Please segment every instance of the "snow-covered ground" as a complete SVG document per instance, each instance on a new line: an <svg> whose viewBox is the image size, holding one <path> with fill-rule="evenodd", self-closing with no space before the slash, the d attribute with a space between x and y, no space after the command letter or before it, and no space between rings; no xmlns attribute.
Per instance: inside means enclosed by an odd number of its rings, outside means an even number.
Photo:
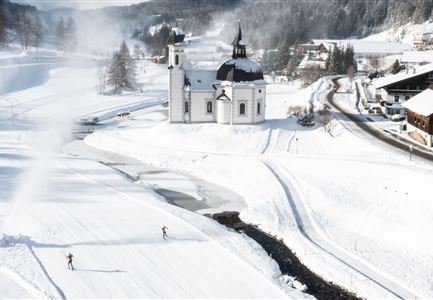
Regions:
<svg viewBox="0 0 433 300"><path fill-rule="evenodd" d="M280 287L278 267L257 244L199 215L168 204L152 190L159 182L157 176L143 177L136 185L123 175L97 161L59 153L70 130L70 121L86 115L113 116L118 110L156 105L166 97L167 71L165 67L144 63L139 79L144 93L128 93L117 96L101 96L95 91L97 67L88 61L84 64L54 66L48 70L43 80L10 89L0 97L1 130L0 135L0 232L5 234L0 243L0 288L6 285L13 295L59 297L285 297L299 298L307 296L289 287ZM411 161L399 152L373 144L368 136L356 130L352 124L339 114L318 118L314 127L300 127L295 117L287 118L287 112L297 106L322 108L325 96L331 85L330 80L322 79L310 87L301 90L298 83L270 84L267 88L266 122L257 126L219 126L214 124L168 125L165 107L149 108L133 113L131 119L111 121L108 126L86 137L84 142L91 147L137 159L146 165L191 175L224 187L240 195L244 201L241 218L282 239L316 273L368 298L433 298L431 263L433 240L426 229L433 226L433 213L428 197L433 168L423 162ZM202 53L203 66L215 66L214 43L208 36L191 43L190 54ZM186 190L191 197L200 198L189 177L169 175L172 181L180 180L181 188L171 181L169 188ZM67 271L65 254L74 253L77 272ZM162 241L160 227L168 226L169 241Z"/></svg>
<svg viewBox="0 0 433 300"><path fill-rule="evenodd" d="M427 198L421 196L428 193L428 183L432 178L432 167L409 161L407 157L372 144L367 137L353 132L347 121L335 114L326 130L321 122L311 129L298 126L294 118L286 118L289 105L308 105L312 102L318 108L330 83L324 79L306 89L300 91L290 84L269 85L266 114L268 121L258 126L222 126L216 135L217 125L170 125L159 121L142 129L132 126L117 130L96 132L84 140L92 146L134 157L154 166L188 172L234 190L245 199L247 206L240 214L245 221L257 224L263 229L282 238L314 271L367 297L378 298L397 296L407 298L432 297L430 263L432 256L428 249L433 243L424 229L432 226L432 212Z"/></svg>
<svg viewBox="0 0 433 300"><path fill-rule="evenodd" d="M282 285L278 265L252 240L229 230L207 218L169 204L151 189L164 179L153 177L144 184L136 184L118 172L96 160L76 157L60 153L62 146L70 136L73 120L87 115L112 116L119 110L129 110L157 105L166 99L167 74L166 67L142 62L138 80L144 91L113 96L98 95L96 91L96 78L97 68L93 60L87 61L69 59L49 68L43 80L24 78L29 83L5 89L0 96L0 235L0 297L107 298L173 298L258 298L305 298L309 296L287 285ZM155 123L165 119L165 115L150 109L130 120L113 119L103 132L124 127L147 127L146 122ZM70 252L74 254L75 273L68 270L65 255ZM168 228L168 241L162 239L161 228L165 224ZM13 58L21 55L12 51L8 58L14 63L23 64ZM1 72L2 83L8 76L6 72ZM176 188L176 183L172 182L170 188Z"/></svg>
<svg viewBox="0 0 433 300"><path fill-rule="evenodd" d="M433 30L433 21L427 21L421 24L416 24L412 22L407 24L402 25L398 27L393 27L389 29L379 33L371 35L365 38L366 40L393 41L398 41L404 43L412 43L414 39L418 38L426 34L430 34Z"/></svg>

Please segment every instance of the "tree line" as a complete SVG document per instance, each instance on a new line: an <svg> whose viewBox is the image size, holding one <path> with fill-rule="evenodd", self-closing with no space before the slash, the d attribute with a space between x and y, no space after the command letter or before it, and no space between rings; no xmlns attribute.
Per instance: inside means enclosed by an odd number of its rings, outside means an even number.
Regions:
<svg viewBox="0 0 433 300"><path fill-rule="evenodd" d="M385 0L363 1L356 0L328 1L275 1L258 0L243 2L229 17L234 20L241 19L245 36L257 48L262 48L276 49L282 42L291 45L299 41L305 42L312 39L340 39L355 36L363 37L391 26L395 27L411 22L419 23L429 20L432 16L433 0ZM230 32L230 23L226 26L225 31Z"/></svg>
<svg viewBox="0 0 433 300"><path fill-rule="evenodd" d="M47 15L43 14L33 7L26 5L24 6L6 1L0 3L0 46L5 47L11 42L17 42L21 45L22 49L29 50L32 46L36 49L40 48L47 40L50 40L50 36L54 36L54 44L57 49L68 52L75 51L78 41L76 23L71 16L66 23L62 17L56 22L55 26L50 26L50 22L47 22ZM56 28L53 30L49 30L52 27Z"/></svg>

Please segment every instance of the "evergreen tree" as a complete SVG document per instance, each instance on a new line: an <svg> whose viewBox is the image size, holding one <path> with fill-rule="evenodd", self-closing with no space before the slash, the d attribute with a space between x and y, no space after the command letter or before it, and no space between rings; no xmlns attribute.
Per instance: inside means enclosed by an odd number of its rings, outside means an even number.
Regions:
<svg viewBox="0 0 433 300"><path fill-rule="evenodd" d="M6 28L6 24L3 13L0 10L0 47L6 45L7 39Z"/></svg>
<svg viewBox="0 0 433 300"><path fill-rule="evenodd" d="M27 50L31 43L31 28L32 26L30 18L28 17L26 13L19 12L16 17L15 29L20 42L22 48Z"/></svg>
<svg viewBox="0 0 433 300"><path fill-rule="evenodd" d="M328 54L325 61L325 69L326 73L330 74L331 64L331 59L333 56L332 51L333 53L332 47L331 47L328 52Z"/></svg>
<svg viewBox="0 0 433 300"><path fill-rule="evenodd" d="M302 59L302 53L301 48L299 45L299 41L297 41L294 46L293 48L294 53L293 54L290 58L287 65L287 76L291 77L291 76L295 74L295 72Z"/></svg>
<svg viewBox="0 0 433 300"><path fill-rule="evenodd" d="M56 26L55 36L55 40L56 48L59 50L65 50L66 34L66 28L65 23L63 17L62 19L61 17Z"/></svg>
<svg viewBox="0 0 433 300"><path fill-rule="evenodd" d="M77 27L75 22L74 19L70 17L65 27L65 32L64 37L66 50L70 52L72 52L76 50L77 45L78 41L77 32Z"/></svg>
<svg viewBox="0 0 433 300"><path fill-rule="evenodd" d="M43 27L40 20L39 16L37 16L34 24L32 24L31 29L32 33L30 34L32 35L31 40L31 46L35 47L36 49L40 47L42 45L44 37L43 32Z"/></svg>
<svg viewBox="0 0 433 300"><path fill-rule="evenodd" d="M122 62L125 66L125 77L124 87L127 88L132 88L135 86L136 76L136 66L135 62L131 56L130 53L129 49L124 40L121 45L120 50L119 52L121 56Z"/></svg>
<svg viewBox="0 0 433 300"><path fill-rule="evenodd" d="M402 69L402 68L398 60L396 59L392 66L391 71L392 74L396 74L400 72Z"/></svg>
<svg viewBox="0 0 433 300"><path fill-rule="evenodd" d="M265 49L263 53L261 64L261 65L263 72L267 73L269 69L269 58L268 49Z"/></svg>
<svg viewBox="0 0 433 300"><path fill-rule="evenodd" d="M344 73L347 73L349 69L356 71L357 69L357 63L355 59L354 58L354 50L352 45L350 44L348 44L343 54L344 60Z"/></svg>
<svg viewBox="0 0 433 300"><path fill-rule="evenodd" d="M135 62L130 55L129 49L123 40L119 51L114 53L112 61L110 68L108 72L108 79L107 84L113 87L113 93L119 93L123 90L134 87L136 78L136 67Z"/></svg>
<svg viewBox="0 0 433 300"><path fill-rule="evenodd" d="M276 65L277 70L281 70L285 68L287 65L291 57L290 56L290 51L288 46L286 42L282 42L278 48L277 60Z"/></svg>
<svg viewBox="0 0 433 300"><path fill-rule="evenodd" d="M125 70L125 66L122 62L121 56L119 52L115 52L113 55L112 62L110 68L108 72L108 79L107 84L111 86L112 86L114 94L115 93L120 93L123 88Z"/></svg>

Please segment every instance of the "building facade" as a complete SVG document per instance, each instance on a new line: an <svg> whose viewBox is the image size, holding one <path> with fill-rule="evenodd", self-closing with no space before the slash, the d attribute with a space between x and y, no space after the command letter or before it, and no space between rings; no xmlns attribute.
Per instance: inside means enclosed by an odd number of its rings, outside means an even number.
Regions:
<svg viewBox="0 0 433 300"><path fill-rule="evenodd" d="M433 64L429 64L415 69L407 70L398 74L397 74L373 80L373 84L378 90L385 115L388 117L398 114L402 116L406 116L406 110L403 104L410 99L433 85Z"/></svg>
<svg viewBox="0 0 433 300"><path fill-rule="evenodd" d="M239 23L239 31L232 44L233 48L232 58L222 63L217 70L188 69L184 48L183 37L174 30L170 33L172 42L169 46L169 123L206 123L233 124L255 124L265 121L266 93L266 86L260 66L254 61L248 58L246 54L246 46L242 36L241 28Z"/></svg>

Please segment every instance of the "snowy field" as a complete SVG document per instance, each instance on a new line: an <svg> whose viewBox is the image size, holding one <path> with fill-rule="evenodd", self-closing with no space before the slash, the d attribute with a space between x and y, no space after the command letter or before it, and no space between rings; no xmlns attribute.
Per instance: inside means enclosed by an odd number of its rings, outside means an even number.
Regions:
<svg viewBox="0 0 433 300"><path fill-rule="evenodd" d="M298 82L267 85L266 122L259 125L220 126L213 124L167 125L167 109L157 105L167 99L167 68L144 62L140 64L139 81L142 91L114 96L98 95L95 88L97 68L95 60L60 61L48 66L22 59L23 54L12 51L0 53L12 65L21 64L15 78L29 70L43 74L33 79L25 77L15 85L7 84L7 66L0 68L0 116L2 129L0 133L0 233L5 234L0 241L0 291L7 291L2 297L28 297L83 298L102 297L209 298L222 297L301 298L308 297L287 285L281 286L279 268L256 243L219 225L207 218L169 204L151 189L167 178L141 177L135 182L98 161L97 150L91 158L74 157L61 151L70 137L72 121L83 116L105 117L109 125L86 137L84 141L88 146L112 153L136 159L146 165L171 171L169 188L185 190L193 197L201 198L188 177L173 174L188 174L226 188L241 196L244 202L241 218L282 239L316 273L367 298L433 298L433 273L431 269L433 240L426 229L433 227L433 211L427 197L433 174L431 165L418 161L411 161L399 152L373 143L370 138L338 113L317 119L315 127L301 127L295 117L287 118L288 107L301 106L322 109L325 97L332 85L328 79L322 79L304 90ZM225 46L204 37L191 41L190 54L201 53L202 66L213 66L222 57L213 55L212 48ZM67 271L65 254L74 253L77 272ZM128 120L112 118L118 111L136 110ZM169 240L162 241L160 227L168 226Z"/></svg>
<svg viewBox="0 0 433 300"><path fill-rule="evenodd" d="M297 85L285 84L269 85L266 115L269 121L258 126L222 126L220 133L216 133L218 125L171 125L158 121L143 128L131 126L117 130L97 132L85 139L86 143L95 147L134 157L154 166L188 172L234 190L245 199L247 206L240 214L245 221L257 224L263 229L279 236L315 271L327 278L371 298L396 297L432 297L430 262L433 258L429 249L433 244L425 229L432 226L432 209L426 196L428 183L433 177L431 166L409 161L407 157L373 145L367 136L354 131L350 123L337 114L331 119L328 132L320 122L315 127L305 128L298 125L295 118L287 118L288 105L309 105L313 103L320 108L331 82L322 80L307 89L299 90Z"/></svg>
<svg viewBox="0 0 433 300"><path fill-rule="evenodd" d="M150 188L159 182L154 180L141 185L134 183L118 172L94 160L70 156L62 153L61 148L70 139L73 120L89 115L110 118L104 133L123 127L146 126L146 122L161 122L166 115L153 111L154 106L163 111L159 104L166 100L167 72L165 67L144 62L140 64L138 81L142 91L114 96L99 95L96 91L96 61L68 58L46 69L38 62L29 63L21 58L31 53L1 52L11 65L20 65L18 69L13 67L16 86L8 85L9 76L6 63L0 69L0 82L4 83L0 101L0 200L0 298L34 297L61 298L204 298L309 298L289 285L281 283L279 266L252 240L229 230L207 218L169 204ZM119 111L133 111L140 108L145 112L135 119L123 121L113 117ZM67 270L66 254L73 253L76 271ZM24 76L21 82L19 74L40 70L45 74L41 78ZM168 241L162 240L161 229L164 225L168 227Z"/></svg>

